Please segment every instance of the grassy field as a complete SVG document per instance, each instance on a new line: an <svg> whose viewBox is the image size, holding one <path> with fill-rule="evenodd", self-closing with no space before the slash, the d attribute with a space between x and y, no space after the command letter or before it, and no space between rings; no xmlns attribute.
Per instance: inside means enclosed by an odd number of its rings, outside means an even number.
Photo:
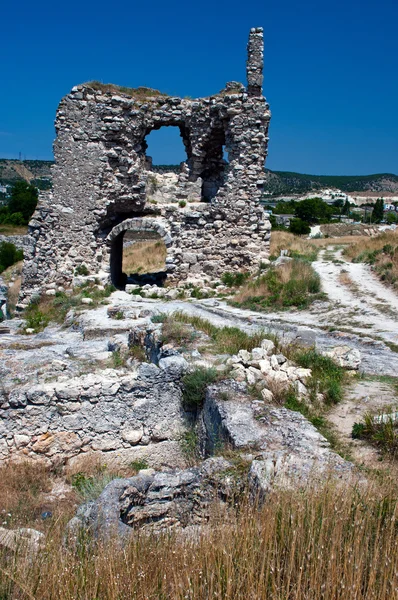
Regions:
<svg viewBox="0 0 398 600"><path fill-rule="evenodd" d="M122 268L124 273L128 274L135 273L147 273L165 271L165 262L167 250L162 240L154 240L152 241L138 241L123 250L123 264Z"/></svg>
<svg viewBox="0 0 398 600"><path fill-rule="evenodd" d="M238 507L231 510L229 522L220 519L215 511L201 535L179 535L175 533L153 536L136 531L125 547L112 538L101 544L83 536L78 544L64 545L64 525L73 512L73 497L60 504L51 521L23 521L46 532L46 543L37 556L0 551L0 598L7 600L100 600L206 600L210 599L235 600L395 600L398 596L397 490L396 483L386 480L373 483L337 485L327 481L323 487L298 490L282 490L271 492L263 505L258 506L243 495ZM2 492L0 496L0 507L15 510L4 498L8 490L18 491L21 500L35 516L40 508L39 497L42 489L49 490L49 475L43 467L25 468L2 470Z"/></svg>

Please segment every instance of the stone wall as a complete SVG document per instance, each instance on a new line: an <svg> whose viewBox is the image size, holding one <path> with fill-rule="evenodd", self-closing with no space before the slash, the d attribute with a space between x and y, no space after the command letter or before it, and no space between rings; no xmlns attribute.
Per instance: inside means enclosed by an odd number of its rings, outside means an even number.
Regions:
<svg viewBox="0 0 398 600"><path fill-rule="evenodd" d="M109 459L125 464L137 460L149 460L153 466L178 465L184 463L180 448L179 437L186 426L181 406L180 372L176 372L175 364L167 364L174 359L163 359L162 367L144 363L129 375L120 376L117 371L109 369L103 372L41 384L18 387L11 391L0 388L0 462L9 458L40 459L50 464L62 463L88 453L106 453Z"/></svg>
<svg viewBox="0 0 398 600"><path fill-rule="evenodd" d="M171 97L146 88L130 90L95 83L76 86L60 103L56 118L57 138L54 145L53 192L41 196L37 210L30 223L29 234L33 245L25 260L20 300L22 304L54 282L61 288L72 284L76 268L83 263L91 274L122 288L121 265L124 232L128 229L122 222L158 221L170 241L166 264L169 283L178 283L186 280L207 281L220 277L223 272L243 270L254 271L269 254L270 223L259 203L262 191L270 115L269 107L262 95L263 33L261 28L250 30L247 67L248 89L232 81L217 95L196 100ZM157 203L150 201L150 189L154 181L154 173L149 170L151 162L146 155L146 135L163 126L178 126L187 154L186 163L178 177L176 198ZM114 232L121 224L120 239ZM224 148L228 155L228 164L224 159Z"/></svg>

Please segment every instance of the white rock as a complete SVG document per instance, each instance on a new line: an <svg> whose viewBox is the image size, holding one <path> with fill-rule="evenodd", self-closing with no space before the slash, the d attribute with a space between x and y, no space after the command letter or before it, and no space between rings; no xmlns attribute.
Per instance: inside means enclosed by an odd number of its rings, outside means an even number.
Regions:
<svg viewBox="0 0 398 600"><path fill-rule="evenodd" d="M312 375L312 373L311 369L299 368L297 368L296 371L297 378L303 383L305 384L308 382Z"/></svg>
<svg viewBox="0 0 398 600"><path fill-rule="evenodd" d="M264 359L260 361L259 362L259 367L262 373L265 374L270 373L268 372L272 371L272 367L269 360L268 359Z"/></svg>
<svg viewBox="0 0 398 600"><path fill-rule="evenodd" d="M308 395L308 391L305 385L299 380L298 380L294 382L294 387L299 397L307 396Z"/></svg>
<svg viewBox="0 0 398 600"><path fill-rule="evenodd" d="M275 349L275 345L272 341L267 339L263 339L260 344L261 348L265 350L267 354L267 355L271 355Z"/></svg>
<svg viewBox="0 0 398 600"><path fill-rule="evenodd" d="M143 428L139 428L141 429L136 429L124 430L121 432L123 440L131 444L131 445L135 445L139 443L142 438L143 434Z"/></svg>
<svg viewBox="0 0 398 600"><path fill-rule="evenodd" d="M271 391L265 388L261 391L261 395L264 401L267 402L273 402L274 398L274 397Z"/></svg>
<svg viewBox="0 0 398 600"><path fill-rule="evenodd" d="M242 382L246 380L246 369L241 365L235 365L235 367L231 372L231 376L237 381Z"/></svg>
<svg viewBox="0 0 398 600"><path fill-rule="evenodd" d="M251 366L246 370L249 371L254 377L256 382L262 380L263 380L263 375L261 371L252 366Z"/></svg>
<svg viewBox="0 0 398 600"><path fill-rule="evenodd" d="M266 376L268 381L273 381L274 383L287 384L289 380L288 381L288 377L286 373L282 371L274 371L274 370L269 372Z"/></svg>
<svg viewBox="0 0 398 600"><path fill-rule="evenodd" d="M361 356L360 351L356 349L346 345L344 346L338 346L329 351L322 353L330 358L339 366L349 369L353 369L357 370L361 363Z"/></svg>
<svg viewBox="0 0 398 600"><path fill-rule="evenodd" d="M22 434L15 434L14 437L14 441L17 448L18 448L22 446L26 446L28 445L30 440L30 436Z"/></svg>
<svg viewBox="0 0 398 600"><path fill-rule="evenodd" d="M82 304L88 305L93 304L93 299L91 298L82 298L81 301Z"/></svg>
<svg viewBox="0 0 398 600"><path fill-rule="evenodd" d="M31 553L36 553L43 543L45 538L44 534L36 530L29 528L21 528L13 530L8 530L0 526L0 547L7 548L12 551L20 551L24 549Z"/></svg>
<svg viewBox="0 0 398 600"><path fill-rule="evenodd" d="M273 370L278 371L280 370L280 366L278 361L275 355L272 355L270 359L271 367L272 365Z"/></svg>
<svg viewBox="0 0 398 600"><path fill-rule="evenodd" d="M262 348L254 348L251 352L251 362L254 364L258 364L260 360L261 360L266 357L266 350Z"/></svg>
<svg viewBox="0 0 398 600"><path fill-rule="evenodd" d="M251 360L251 353L246 350L242 349L238 351L238 357L241 358L242 362L246 364L248 364Z"/></svg>

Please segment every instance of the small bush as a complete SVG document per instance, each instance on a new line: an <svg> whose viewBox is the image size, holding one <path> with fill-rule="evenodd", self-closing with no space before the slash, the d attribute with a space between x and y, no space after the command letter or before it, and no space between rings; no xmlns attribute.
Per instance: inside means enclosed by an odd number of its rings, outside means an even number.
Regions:
<svg viewBox="0 0 398 600"><path fill-rule="evenodd" d="M194 426L183 432L180 437L179 441L182 452L188 464L189 465L196 464L201 458L199 447L199 439L197 430Z"/></svg>
<svg viewBox="0 0 398 600"><path fill-rule="evenodd" d="M151 320L154 323L162 323L166 321L168 317L169 316L165 313L157 313L159 314L152 315Z"/></svg>
<svg viewBox="0 0 398 600"><path fill-rule="evenodd" d="M364 415L363 423L354 423L352 430L352 438L357 439L363 439L368 441L379 449L383 454L392 458L396 458L398 449L398 424L392 416L381 413L376 417L369 413Z"/></svg>
<svg viewBox="0 0 398 600"><path fill-rule="evenodd" d="M221 279L222 283L228 287L238 287L244 284L245 281L249 278L250 274L247 272L241 272L235 273L227 272L222 275Z"/></svg>
<svg viewBox="0 0 398 600"><path fill-rule="evenodd" d="M218 375L216 369L200 367L191 372L186 374L182 379L183 391L182 403L185 410L190 411L195 411L199 409L203 406L205 399L207 386L215 382Z"/></svg>
<svg viewBox="0 0 398 600"><path fill-rule="evenodd" d="M180 208L184 208L186 205L187 204L185 200L180 200L179 202L179 206Z"/></svg>
<svg viewBox="0 0 398 600"><path fill-rule="evenodd" d="M270 307L277 307L281 308L293 306L300 308L305 308L315 299L320 297L321 285L319 276L307 261L294 259L278 267L272 267L266 273L247 283L233 299L232 304L255 310L259 310Z"/></svg>
<svg viewBox="0 0 398 600"><path fill-rule="evenodd" d="M191 342L194 338L195 334L191 327L186 324L173 319L173 317L169 317L163 322L162 333L161 340L162 338L163 343L173 343L179 346L184 346Z"/></svg>
<svg viewBox="0 0 398 600"><path fill-rule="evenodd" d="M145 459L139 458L129 463L129 467L134 471L137 473L141 470L147 469L149 468L149 464L148 463Z"/></svg>
<svg viewBox="0 0 398 600"><path fill-rule="evenodd" d="M90 275L89 274L89 271L86 265L84 264L82 264L75 268L75 275L86 276Z"/></svg>
<svg viewBox="0 0 398 600"><path fill-rule="evenodd" d="M312 370L312 378L308 386L315 399L318 392L324 394L326 404L336 404L341 401L343 394L343 385L345 377L345 373L344 369L336 365L331 359L320 354L314 349L304 350L293 351L291 358L300 366L304 368L308 368Z"/></svg>
<svg viewBox="0 0 398 600"><path fill-rule="evenodd" d="M15 244L8 242L0 242L0 274L6 269L19 261L23 260L23 251L16 248Z"/></svg>

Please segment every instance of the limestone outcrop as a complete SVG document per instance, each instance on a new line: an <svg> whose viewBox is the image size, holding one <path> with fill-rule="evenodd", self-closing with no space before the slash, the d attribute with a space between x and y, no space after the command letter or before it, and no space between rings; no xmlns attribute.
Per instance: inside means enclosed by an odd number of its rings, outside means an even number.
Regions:
<svg viewBox="0 0 398 600"><path fill-rule="evenodd" d="M60 103L56 119L57 138L54 145L53 190L40 196L39 204L29 226L29 244L25 259L20 301L23 306L36 294L55 284L59 289L70 286L79 267L104 281L110 281L120 288L126 285L126 276L122 271L123 237L126 231L158 233L167 246L166 273L169 282L176 283L190 279L205 281L220 277L225 271L254 270L269 254L270 223L259 202L263 186L270 109L262 93L263 49L263 30L259 28L250 30L247 67L248 88L231 81L220 93L201 99L176 98L147 88L129 89L95 83L76 86ZM186 149L187 159L172 186L163 195L146 154L146 135L164 126L178 127ZM224 159L224 149L228 155L228 163Z"/></svg>

